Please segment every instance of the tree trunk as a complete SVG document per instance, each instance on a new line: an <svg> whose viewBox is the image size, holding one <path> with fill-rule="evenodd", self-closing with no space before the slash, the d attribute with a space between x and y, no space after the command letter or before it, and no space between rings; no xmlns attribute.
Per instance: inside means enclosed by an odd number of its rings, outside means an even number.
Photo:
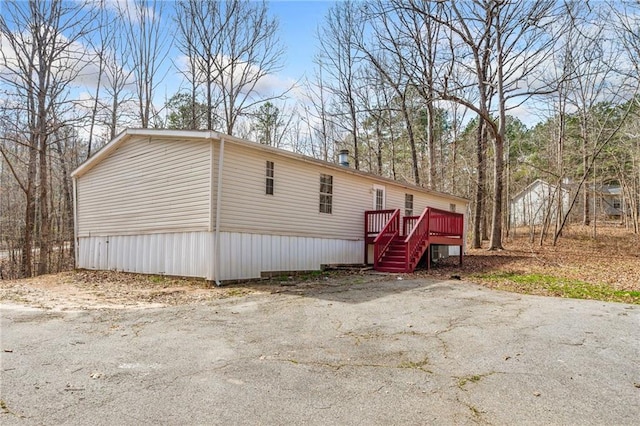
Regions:
<svg viewBox="0 0 640 426"><path fill-rule="evenodd" d="M47 134L39 134L39 187L39 219L40 223L39 250L38 275L48 274L49 270L49 262L51 250L51 242L50 227L51 219L49 213L49 186L48 175L49 177L48 159Z"/></svg>
<svg viewBox="0 0 640 426"><path fill-rule="evenodd" d="M589 162L587 136L587 130L586 119L584 116L581 121L581 133L583 145L582 144L582 149L583 173L587 173L586 172L589 166ZM582 189L583 191L582 195L583 205L583 225L588 226L590 225L590 200L588 184L586 182Z"/></svg>
<svg viewBox="0 0 640 426"><path fill-rule="evenodd" d="M413 128L411 120L406 103L406 93L402 93L402 112L404 120L406 125L407 135L409 141L412 159L412 170L414 177L414 181L415 185L420 185L420 179L419 168L418 155Z"/></svg>
<svg viewBox="0 0 640 426"><path fill-rule="evenodd" d="M376 157L377 163L377 173L379 176L383 176L382 148L383 144L382 139L383 139L382 134L380 122L381 116L376 118L376 122L375 127L377 143Z"/></svg>
<svg viewBox="0 0 640 426"><path fill-rule="evenodd" d="M436 161L435 139L434 110L433 103L431 100L427 100L426 104L427 108L427 140L429 160L429 171L428 188L432 189L436 189L437 176Z"/></svg>
<svg viewBox="0 0 640 426"><path fill-rule="evenodd" d="M504 148L506 136L506 105L504 83L504 68L505 61L502 42L503 30L501 23L501 13L498 7L495 16L495 53L497 58L496 75L498 102L499 119L497 133L494 128L494 196L492 213L491 236L489 250L495 250L502 249L502 229L503 219L502 215L503 205Z"/></svg>
<svg viewBox="0 0 640 426"><path fill-rule="evenodd" d="M29 158L27 176L27 181L25 195L26 200L25 213L25 224L22 245L20 272L20 277L31 277L33 273L32 266L33 260L33 236L36 212L35 205L35 195L34 186L36 178L37 156L37 150L35 146L35 141L32 141L29 151Z"/></svg>
<svg viewBox="0 0 640 426"><path fill-rule="evenodd" d="M61 241L63 245L60 249L61 253L64 247L64 243L67 238L70 242L70 253L74 253L75 249L74 228L73 194L72 181L69 176L69 170L65 156L66 150L63 148L59 138L56 138L56 145L60 161L60 166L62 174L64 205L64 210L63 214L64 218L64 225L66 234L62 234Z"/></svg>
<svg viewBox="0 0 640 426"><path fill-rule="evenodd" d="M474 248L481 248L481 230L483 219L485 184L485 134L484 129L485 125L482 119L479 116L476 140L477 176L477 181L475 197L473 235L472 246Z"/></svg>

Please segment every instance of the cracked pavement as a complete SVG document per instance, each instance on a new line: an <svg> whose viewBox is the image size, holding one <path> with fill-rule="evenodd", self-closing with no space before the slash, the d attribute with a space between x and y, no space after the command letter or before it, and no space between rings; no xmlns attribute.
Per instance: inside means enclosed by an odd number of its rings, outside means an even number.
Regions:
<svg viewBox="0 0 640 426"><path fill-rule="evenodd" d="M286 289L273 294L254 294L200 304L144 309L97 309L59 312L1 304L0 340L0 421L3 425L62 424L323 424L636 424L640 415L640 306L591 301L537 297L500 292L458 281L396 280L391 275L388 281Z"/></svg>

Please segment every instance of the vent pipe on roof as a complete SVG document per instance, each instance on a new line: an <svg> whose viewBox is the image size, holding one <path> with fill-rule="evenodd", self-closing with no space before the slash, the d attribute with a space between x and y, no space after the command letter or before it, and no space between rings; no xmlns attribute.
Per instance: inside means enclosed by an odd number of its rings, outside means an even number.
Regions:
<svg viewBox="0 0 640 426"><path fill-rule="evenodd" d="M345 149L344 149L339 152L338 160L340 165L344 167L349 167L349 163L348 158L349 154L349 150Z"/></svg>

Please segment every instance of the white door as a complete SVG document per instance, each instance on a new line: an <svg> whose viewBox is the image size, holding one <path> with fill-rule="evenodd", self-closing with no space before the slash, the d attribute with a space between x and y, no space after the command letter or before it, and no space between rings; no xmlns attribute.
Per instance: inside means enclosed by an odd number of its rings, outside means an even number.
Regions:
<svg viewBox="0 0 640 426"><path fill-rule="evenodd" d="M386 194L385 187L381 185L373 185L373 210L384 210L386 205Z"/></svg>

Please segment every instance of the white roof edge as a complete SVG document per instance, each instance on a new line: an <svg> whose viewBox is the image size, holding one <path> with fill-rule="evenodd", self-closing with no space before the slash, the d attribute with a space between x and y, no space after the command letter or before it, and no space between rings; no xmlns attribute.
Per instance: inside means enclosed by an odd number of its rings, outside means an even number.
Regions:
<svg viewBox="0 0 640 426"><path fill-rule="evenodd" d="M408 189L456 200L467 204L471 201L465 198L443 192L433 190L379 176L310 157L297 153L249 141L233 136L219 133L214 131L192 130L141 129L126 129L109 142L72 172L71 177L76 178L82 176L112 152L129 137L136 136L148 136L171 137L186 139L202 139L219 140L223 139L228 142L282 156L348 173L373 179L380 182L393 184Z"/></svg>

